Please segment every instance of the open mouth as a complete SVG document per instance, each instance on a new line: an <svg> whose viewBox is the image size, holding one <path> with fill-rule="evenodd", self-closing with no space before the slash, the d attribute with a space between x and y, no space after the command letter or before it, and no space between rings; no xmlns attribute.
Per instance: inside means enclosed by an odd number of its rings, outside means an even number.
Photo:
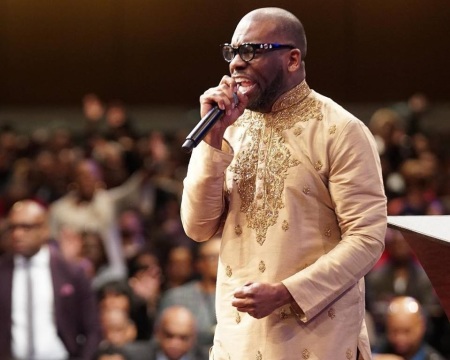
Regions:
<svg viewBox="0 0 450 360"><path fill-rule="evenodd" d="M243 93L241 94L246 94L250 92L255 86L256 84L252 81L248 79L241 78L237 78L235 79L238 85L239 92Z"/></svg>
<svg viewBox="0 0 450 360"><path fill-rule="evenodd" d="M239 90L241 93L245 94L251 91L255 85L255 84L249 81L245 81L245 82L240 83Z"/></svg>

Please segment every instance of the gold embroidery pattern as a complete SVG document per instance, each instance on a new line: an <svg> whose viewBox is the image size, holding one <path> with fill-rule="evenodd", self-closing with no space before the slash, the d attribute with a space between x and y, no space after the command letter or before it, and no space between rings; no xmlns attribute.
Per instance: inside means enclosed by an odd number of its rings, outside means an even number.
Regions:
<svg viewBox="0 0 450 360"><path fill-rule="evenodd" d="M329 133L330 135L334 135L335 134L337 129L336 125L332 125L329 129Z"/></svg>
<svg viewBox="0 0 450 360"><path fill-rule="evenodd" d="M353 357L353 353L351 349L347 349L346 354L347 359L351 359Z"/></svg>
<svg viewBox="0 0 450 360"><path fill-rule="evenodd" d="M332 319L334 319L336 315L336 313L334 308L330 308L328 311L328 316Z"/></svg>
<svg viewBox="0 0 450 360"><path fill-rule="evenodd" d="M266 265L265 265L264 261L260 261L259 266L259 271L262 273L264 273L266 269Z"/></svg>
<svg viewBox="0 0 450 360"><path fill-rule="evenodd" d="M314 168L318 171L320 171L322 169L323 165L321 161L319 159L319 162L318 160L314 166Z"/></svg>
<svg viewBox="0 0 450 360"><path fill-rule="evenodd" d="M304 349L302 352L302 358L305 359L309 359L310 355L310 353L308 349Z"/></svg>
<svg viewBox="0 0 450 360"><path fill-rule="evenodd" d="M280 312L279 316L281 320L282 319L283 320L288 318L289 316L286 310L286 309L283 308Z"/></svg>
<svg viewBox="0 0 450 360"><path fill-rule="evenodd" d="M272 111L275 112L285 108L290 107L304 100L311 92L311 90L305 80L303 82L284 95L284 96L276 101L272 108Z"/></svg>
<svg viewBox="0 0 450 360"><path fill-rule="evenodd" d="M295 127L293 133L294 131L294 135L297 136L301 135L303 130L301 130L303 129L299 127Z"/></svg>
<svg viewBox="0 0 450 360"><path fill-rule="evenodd" d="M258 351L256 356L256 360L262 360L262 353L259 351Z"/></svg>
<svg viewBox="0 0 450 360"><path fill-rule="evenodd" d="M240 225L236 225L235 227L235 231L236 235L240 236L242 233L242 229Z"/></svg>
<svg viewBox="0 0 450 360"><path fill-rule="evenodd" d="M254 113L247 110L233 126L245 127L252 141L237 154L235 163L228 168L233 172L233 179L237 185L237 191L241 200L241 212L246 214L248 228L255 230L257 242L262 246L265 242L268 228L276 224L280 210L285 206L283 201L284 183L290 168L301 164L298 160L294 158L285 143L282 132L293 127L299 121L308 121L312 119L322 120L321 104L316 98L306 98L311 91L305 82L287 93L285 101L282 99L273 106L273 113L268 114ZM256 188L256 181L258 172L259 156L266 162L263 171L263 181L262 188L257 191L262 191L262 198L257 201ZM259 149L265 132L269 134L266 151Z"/></svg>
<svg viewBox="0 0 450 360"><path fill-rule="evenodd" d="M303 193L307 195L310 193L310 187L307 185L306 184L303 188Z"/></svg>
<svg viewBox="0 0 450 360"><path fill-rule="evenodd" d="M229 277L233 276L232 275L232 270L230 266L228 265L227 264L226 271L226 275Z"/></svg>
<svg viewBox="0 0 450 360"><path fill-rule="evenodd" d="M240 312L236 312L235 320L238 325L241 321L241 317L239 313Z"/></svg>
<svg viewBox="0 0 450 360"><path fill-rule="evenodd" d="M282 228L285 232L286 231L289 229L289 225L288 221L284 220L282 224Z"/></svg>
<svg viewBox="0 0 450 360"><path fill-rule="evenodd" d="M325 231L325 236L330 237L331 235L331 229L327 228Z"/></svg>

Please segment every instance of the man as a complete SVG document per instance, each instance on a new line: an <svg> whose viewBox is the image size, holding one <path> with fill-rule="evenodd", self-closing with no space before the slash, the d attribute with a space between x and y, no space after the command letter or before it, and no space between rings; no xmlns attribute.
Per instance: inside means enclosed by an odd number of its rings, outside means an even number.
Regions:
<svg viewBox="0 0 450 360"><path fill-rule="evenodd" d="M311 90L305 80L306 40L302 24L294 15L280 8L264 8L255 10L244 16L237 26L230 45L223 45L223 56L229 63L230 76L224 76L219 85L206 91L200 98L202 117L216 104L226 113L193 151L184 185L181 213L187 235L197 241L209 240L219 229L223 231L217 278L216 310L218 319L211 358L215 360L266 359L371 359L370 348L364 321L364 276L378 259L383 249L386 224L386 204L378 155L371 134L364 124L331 100ZM236 105L233 99L236 95L239 101Z"/></svg>
<svg viewBox="0 0 450 360"><path fill-rule="evenodd" d="M90 360L95 352L100 339L100 331L95 298L83 269L67 263L57 251L48 245L49 232L46 209L34 201L26 200L14 204L7 218L7 235L11 252L4 255L0 261L0 359L50 360L77 359Z"/></svg>
<svg viewBox="0 0 450 360"><path fill-rule="evenodd" d="M84 159L77 162L74 167L73 190L53 203L50 208L50 220L52 235L57 240L64 229L71 229L79 232L86 231L99 234L102 240L108 264L98 271L92 285L95 289L99 289L102 285L110 281L126 278L126 267L120 241L117 223L117 212L132 194L137 193L142 177L139 173L132 177L122 186L107 190L103 189L103 177L101 169L98 163L91 159Z"/></svg>
<svg viewBox="0 0 450 360"><path fill-rule="evenodd" d="M195 262L196 268L200 278L189 282L181 286L170 289L164 293L160 303L160 310L175 305L179 305L188 308L194 315L197 321L197 335L198 343L205 355L204 358L207 359L210 347L212 346L215 327L217 322L215 310L214 306L217 276L217 270L218 258L220 250L220 237L217 236L209 241L201 244L198 250L198 255Z"/></svg>
<svg viewBox="0 0 450 360"><path fill-rule="evenodd" d="M121 347L136 340L137 334L137 330L136 326L126 311L119 309L107 309L102 312L101 317L101 323L103 336L103 340L101 346L114 346Z"/></svg>
<svg viewBox="0 0 450 360"><path fill-rule="evenodd" d="M197 330L195 317L188 309L181 306L172 306L165 309L156 323L154 337L150 342L140 342L127 344L124 348L133 360L202 360L201 355L196 345L196 336Z"/></svg>
<svg viewBox="0 0 450 360"><path fill-rule="evenodd" d="M386 329L387 341L381 345L374 356L374 360L444 360L444 357L424 341L426 330L426 318L423 313L423 309L417 300L411 297L401 296L393 299L389 305L386 318Z"/></svg>

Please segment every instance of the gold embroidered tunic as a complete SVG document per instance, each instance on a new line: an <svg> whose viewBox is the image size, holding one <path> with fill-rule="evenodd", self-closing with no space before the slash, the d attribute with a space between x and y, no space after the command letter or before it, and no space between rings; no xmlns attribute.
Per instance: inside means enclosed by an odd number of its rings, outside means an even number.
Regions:
<svg viewBox="0 0 450 360"><path fill-rule="evenodd" d="M318 359L323 360L356 359L357 346L365 360L370 359L370 350L364 320L364 276L378 259L383 249L386 224L386 200L383 189L379 159L372 136L365 125L333 101L311 90L306 83L302 83L279 98L268 114L246 111L225 133L228 151L217 150L202 142L194 149L185 181L181 211L184 228L189 237L197 241L206 241L222 228L222 242L217 283L216 310L218 321L211 358L215 360L241 360L246 359L277 360ZM244 313L240 313L231 305L234 290L248 282L283 282L294 298L296 304L284 306L265 318L257 320Z"/></svg>

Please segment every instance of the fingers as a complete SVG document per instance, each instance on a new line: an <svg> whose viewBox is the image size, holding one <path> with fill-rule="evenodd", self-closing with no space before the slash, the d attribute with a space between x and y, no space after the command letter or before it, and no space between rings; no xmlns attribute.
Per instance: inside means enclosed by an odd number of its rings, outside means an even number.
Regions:
<svg viewBox="0 0 450 360"><path fill-rule="evenodd" d="M235 298L247 298L252 297L254 296L253 289L253 283L249 282L250 283L247 283L243 286L235 290L234 295Z"/></svg>
<svg viewBox="0 0 450 360"><path fill-rule="evenodd" d="M211 108L217 104L220 109L225 111L227 115L230 115L233 109L235 109L238 105L242 107L242 111L246 108L241 105L242 101L245 105L246 103L245 95L238 92L238 88L237 84L234 79L228 76L224 76L221 80L218 86L208 89L204 94L200 96L200 103L207 108L206 109L205 114ZM237 97L238 102L235 101Z"/></svg>
<svg viewBox="0 0 450 360"><path fill-rule="evenodd" d="M252 312L255 310L255 306L254 295L252 291L252 284L248 283L242 287L235 290L234 294L234 298L232 302L232 306L236 307L238 311L243 312Z"/></svg>

